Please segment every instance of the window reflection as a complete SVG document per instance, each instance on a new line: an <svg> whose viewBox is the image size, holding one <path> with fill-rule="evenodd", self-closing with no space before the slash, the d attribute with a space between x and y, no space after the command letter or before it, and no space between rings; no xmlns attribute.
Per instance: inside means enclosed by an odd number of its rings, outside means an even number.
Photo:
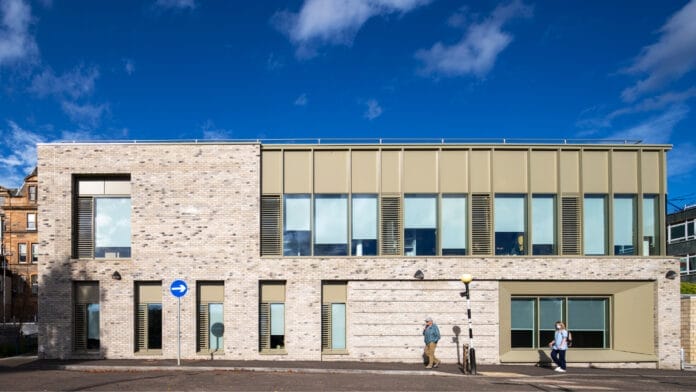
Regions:
<svg viewBox="0 0 696 392"><path fill-rule="evenodd" d="M514 196L496 196L494 201L495 241L495 255L521 255L526 254L525 245L526 241L525 222L525 196Z"/></svg>

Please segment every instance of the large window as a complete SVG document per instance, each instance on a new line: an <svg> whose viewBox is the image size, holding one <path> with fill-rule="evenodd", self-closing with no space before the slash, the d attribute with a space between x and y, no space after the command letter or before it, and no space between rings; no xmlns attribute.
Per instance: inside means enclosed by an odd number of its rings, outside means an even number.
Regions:
<svg viewBox="0 0 696 392"><path fill-rule="evenodd" d="M643 201L643 212L642 210L643 228L642 256L654 255L658 255L659 253L659 210L657 206L658 200L657 196L653 195L645 195Z"/></svg>
<svg viewBox="0 0 696 392"><path fill-rule="evenodd" d="M18 261L21 263L26 263L27 261L27 244L25 243L19 243L18 246Z"/></svg>
<svg viewBox="0 0 696 392"><path fill-rule="evenodd" d="M311 256L311 200L309 195L285 195L284 204L284 232L283 241L284 243L283 256Z"/></svg>
<svg viewBox="0 0 696 392"><path fill-rule="evenodd" d="M668 242L673 243L696 238L696 220L689 220L689 221L672 224L668 226Z"/></svg>
<svg viewBox="0 0 696 392"><path fill-rule="evenodd" d="M613 208L613 229L614 255L636 255L636 247L635 245L637 228L635 214L635 199L631 196L615 196Z"/></svg>
<svg viewBox="0 0 696 392"><path fill-rule="evenodd" d="M162 287L160 282L144 282L140 283L136 283L137 303L136 310L136 329L135 333L136 339L135 345L136 351L141 353L150 352L154 352L159 353L162 348Z"/></svg>
<svg viewBox="0 0 696 392"><path fill-rule="evenodd" d="M73 328L74 337L73 342L73 348L75 351L98 350L100 347L100 314L99 291L99 286L97 282L75 282L73 287L74 291Z"/></svg>
<svg viewBox="0 0 696 392"><path fill-rule="evenodd" d="M511 348L546 348L554 338L555 321L563 321L573 335L573 348L609 348L609 298L603 297L512 297L511 302Z"/></svg>
<svg viewBox="0 0 696 392"><path fill-rule="evenodd" d="M322 287L322 350L326 352L346 351L346 315L347 287L345 283L325 283Z"/></svg>
<svg viewBox="0 0 696 392"><path fill-rule="evenodd" d="M260 288L261 293L259 315L259 348L261 352L284 352L285 348L285 286L284 282L263 282Z"/></svg>
<svg viewBox="0 0 696 392"><path fill-rule="evenodd" d="M36 214L34 213L28 213L27 216L27 230L32 231L36 230L37 229L36 222Z"/></svg>
<svg viewBox="0 0 696 392"><path fill-rule="evenodd" d="M78 195L75 206L74 245L74 256L81 258L131 258L131 213L130 180L118 178L116 179L81 179L77 180Z"/></svg>
<svg viewBox="0 0 696 392"><path fill-rule="evenodd" d="M404 254L407 256L436 255L437 243L437 200L435 196L429 195L405 195L405 202L404 227Z"/></svg>
<svg viewBox="0 0 696 392"><path fill-rule="evenodd" d="M606 235L606 204L604 196L593 195L591 196L585 196L583 209L584 213L584 227L583 231L584 247L584 255L607 255L606 246L607 242Z"/></svg>
<svg viewBox="0 0 696 392"><path fill-rule="evenodd" d="M377 255L378 244L377 235L377 195L352 195L352 235L351 254L355 256L370 256Z"/></svg>
<svg viewBox="0 0 696 392"><path fill-rule="evenodd" d="M466 255L467 249L467 208L466 197L462 195L446 195L442 197L441 206L441 239L442 255Z"/></svg>
<svg viewBox="0 0 696 392"><path fill-rule="evenodd" d="M557 254L556 247L556 220L555 197L551 195L534 195L532 198L532 255L553 255Z"/></svg>
<svg viewBox="0 0 696 392"><path fill-rule="evenodd" d="M521 255L526 254L526 231L525 197L516 195L496 195L494 202L495 251L495 255Z"/></svg>
<svg viewBox="0 0 696 392"><path fill-rule="evenodd" d="M314 236L314 256L342 256L348 254L348 222L347 195L315 195Z"/></svg>
<svg viewBox="0 0 696 392"><path fill-rule="evenodd" d="M223 311L224 297L224 282L206 282L204 283L199 283L197 296L198 304L197 318L198 336L198 344L197 351L203 353L224 351L224 315Z"/></svg>

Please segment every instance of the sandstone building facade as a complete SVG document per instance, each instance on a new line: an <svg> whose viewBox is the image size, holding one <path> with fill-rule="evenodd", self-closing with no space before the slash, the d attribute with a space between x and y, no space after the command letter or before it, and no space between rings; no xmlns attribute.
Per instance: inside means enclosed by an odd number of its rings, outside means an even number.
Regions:
<svg viewBox="0 0 696 392"><path fill-rule="evenodd" d="M665 243L666 145L438 144L283 145L251 143L59 143L38 145L40 238L45 260L39 264L40 355L50 358L174 358L177 352L177 300L170 292L170 283L181 278L190 288L181 300L182 358L217 358L251 360L350 360L419 362L422 358L422 326L426 315L434 318L443 334L437 353L444 361L458 361L457 345L468 341L460 275L472 273L471 294L475 346L479 363L532 363L544 360L553 322L564 319L575 338L570 363L616 366L679 367L679 261L665 255Z"/></svg>

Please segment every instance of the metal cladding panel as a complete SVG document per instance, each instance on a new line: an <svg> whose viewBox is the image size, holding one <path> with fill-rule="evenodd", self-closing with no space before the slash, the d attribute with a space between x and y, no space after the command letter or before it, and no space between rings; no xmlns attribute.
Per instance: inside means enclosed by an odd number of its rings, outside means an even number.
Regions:
<svg viewBox="0 0 696 392"><path fill-rule="evenodd" d="M347 302L347 283L324 283L322 286L322 299L323 303L343 303Z"/></svg>
<svg viewBox="0 0 696 392"><path fill-rule="evenodd" d="M381 160L381 193L401 193L401 151L386 151L382 151Z"/></svg>
<svg viewBox="0 0 696 392"><path fill-rule="evenodd" d="M379 193L378 172L378 151L351 151L351 191L354 193Z"/></svg>
<svg viewBox="0 0 696 392"><path fill-rule="evenodd" d="M470 152L470 172L471 176L470 181L471 192L491 192L491 166L490 162L491 152L490 150L475 150Z"/></svg>
<svg viewBox="0 0 696 392"><path fill-rule="evenodd" d="M312 192L312 151L285 151L284 156L284 193L290 193L303 194Z"/></svg>
<svg viewBox="0 0 696 392"><path fill-rule="evenodd" d="M344 151L316 150L314 153L314 193L337 193L344 194L349 192L349 151Z"/></svg>
<svg viewBox="0 0 696 392"><path fill-rule="evenodd" d="M531 192L534 193L557 193L558 175L558 155L556 151L532 151L530 157L530 168Z"/></svg>
<svg viewBox="0 0 696 392"><path fill-rule="evenodd" d="M437 158L438 160L437 151L405 150L404 154L404 193L434 193L438 192L437 185Z"/></svg>
<svg viewBox="0 0 696 392"><path fill-rule="evenodd" d="M439 172L440 190L443 193L464 193L468 192L468 151L462 150L442 150L440 154Z"/></svg>
<svg viewBox="0 0 696 392"><path fill-rule="evenodd" d="M583 192L586 193L609 193L609 151L583 151L582 156L582 170Z"/></svg>
<svg viewBox="0 0 696 392"><path fill-rule="evenodd" d="M612 189L614 193L628 193L633 194L638 193L638 151L614 151L612 154Z"/></svg>
<svg viewBox="0 0 696 392"><path fill-rule="evenodd" d="M137 283L138 291L138 301L141 303L162 303L162 287L160 282L153 283L147 282Z"/></svg>
<svg viewBox="0 0 696 392"><path fill-rule="evenodd" d="M642 192L649 194L659 194L660 192L661 175L660 152L658 151L643 151L641 157L641 176Z"/></svg>
<svg viewBox="0 0 696 392"><path fill-rule="evenodd" d="M560 151L560 169L561 193L580 193L580 177L579 173L580 163L580 155L579 151Z"/></svg>
<svg viewBox="0 0 696 392"><path fill-rule="evenodd" d="M493 152L493 186L496 193L527 193L528 189L527 172L527 151L502 150Z"/></svg>
<svg viewBox="0 0 696 392"><path fill-rule="evenodd" d="M262 151L261 161L262 167L262 193L267 194L278 194L283 192L283 151Z"/></svg>
<svg viewBox="0 0 696 392"><path fill-rule="evenodd" d="M285 283L268 282L264 282L261 286L261 301L266 303L279 302L285 302Z"/></svg>
<svg viewBox="0 0 696 392"><path fill-rule="evenodd" d="M224 302L224 284L221 282L210 282L208 283L201 283L199 287L199 302L204 303L220 303Z"/></svg>

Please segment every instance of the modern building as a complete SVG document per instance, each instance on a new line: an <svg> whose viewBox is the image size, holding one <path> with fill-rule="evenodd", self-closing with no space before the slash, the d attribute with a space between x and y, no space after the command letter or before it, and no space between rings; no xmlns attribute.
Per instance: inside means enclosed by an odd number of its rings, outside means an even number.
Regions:
<svg viewBox="0 0 696 392"><path fill-rule="evenodd" d="M39 258L37 226L38 218L37 213L38 179L36 168L25 178L21 187L17 189L0 188L1 211L2 251L3 263L12 274L10 296L5 295L5 305L3 309L4 321L12 321L19 322L36 321L38 310L38 270L37 265Z"/></svg>
<svg viewBox="0 0 696 392"><path fill-rule="evenodd" d="M667 254L672 256L679 257L681 263L680 268L682 281L696 282L696 205L692 206L688 206L681 210L667 215Z"/></svg>
<svg viewBox="0 0 696 392"><path fill-rule="evenodd" d="M471 294L474 340L479 363L533 363L546 360L555 320L565 320L575 339L568 360L573 364L678 368L680 325L678 259L666 256L665 239L666 145L628 144L265 144L253 142L141 142L135 143L55 143L38 145L40 236L43 257L39 267L40 355L50 358L173 358L177 356L178 305L181 313L181 358L217 358L247 360L349 360L421 362L423 351L422 328L427 315L434 318L442 333L437 356L455 363L468 340L466 304L461 297L461 274L472 273ZM171 294L185 291L175 280L184 280L189 290L179 299Z"/></svg>

